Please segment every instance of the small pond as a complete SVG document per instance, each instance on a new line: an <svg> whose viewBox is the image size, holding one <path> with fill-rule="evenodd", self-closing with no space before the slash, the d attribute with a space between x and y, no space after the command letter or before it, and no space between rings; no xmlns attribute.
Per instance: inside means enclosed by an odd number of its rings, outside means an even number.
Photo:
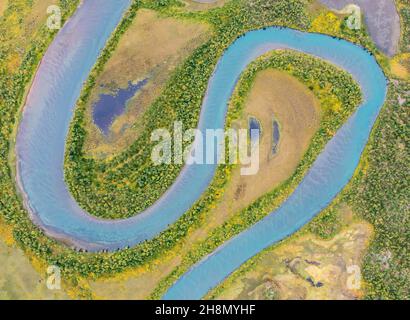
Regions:
<svg viewBox="0 0 410 320"><path fill-rule="evenodd" d="M148 78L134 84L130 81L127 88L121 88L117 89L114 93L110 94L100 94L98 101L93 105L93 120L97 127L105 134L103 135L108 135L112 124L115 118L123 114L126 110L126 106L130 99L134 97L136 93L144 87L148 81Z"/></svg>

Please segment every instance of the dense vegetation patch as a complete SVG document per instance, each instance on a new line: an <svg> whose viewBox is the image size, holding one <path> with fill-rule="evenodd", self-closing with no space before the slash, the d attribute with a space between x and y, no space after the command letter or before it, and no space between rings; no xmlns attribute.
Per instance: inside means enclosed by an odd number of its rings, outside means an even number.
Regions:
<svg viewBox="0 0 410 320"><path fill-rule="evenodd" d="M365 257L363 265L363 275L369 286L367 296L372 299L410 299L410 218L409 201L410 145L409 141L410 133L409 125L410 121L410 82L396 82L391 85L386 107L382 111L373 135L372 140L368 147L366 157L367 161L360 175L354 180L354 185L347 194L348 199L354 209L375 227L375 236ZM399 97L404 100L399 104Z"/></svg>

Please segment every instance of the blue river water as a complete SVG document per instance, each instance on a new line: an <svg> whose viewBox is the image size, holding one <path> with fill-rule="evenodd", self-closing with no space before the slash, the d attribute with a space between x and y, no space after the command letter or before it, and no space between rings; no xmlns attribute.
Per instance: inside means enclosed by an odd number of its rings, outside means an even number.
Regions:
<svg viewBox="0 0 410 320"><path fill-rule="evenodd" d="M99 0L87 0L77 11L59 33L42 60L27 98L17 136L16 147L18 183L33 222L43 229L46 234L70 245L91 251L104 249L113 250L135 245L153 237L173 223L190 208L205 190L214 176L216 165L196 165L186 166L170 189L152 206L145 211L129 219L112 221L95 218L80 208L69 192L64 180L64 159L65 143L76 100L87 77L101 50L129 4L127 0L105 1L102 7ZM252 31L237 40L229 47L221 58L210 81L202 107L198 126L200 130L224 128L227 104L240 75L247 65L261 55L274 49L289 48L320 57L348 71L362 87L364 102L328 144L293 194L286 200L280 208L252 227L232 239L196 265L175 284L164 297L174 299L198 299L248 259L263 249L295 232L326 207L348 182L353 174L386 95L386 80L380 68L373 57L361 48L346 41L318 34L310 34L284 28L271 27L264 30Z"/></svg>

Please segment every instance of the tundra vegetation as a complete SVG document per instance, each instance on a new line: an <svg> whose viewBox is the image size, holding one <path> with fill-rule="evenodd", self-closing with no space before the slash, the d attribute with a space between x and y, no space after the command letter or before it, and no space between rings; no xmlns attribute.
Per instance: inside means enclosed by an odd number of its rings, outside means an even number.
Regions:
<svg viewBox="0 0 410 320"><path fill-rule="evenodd" d="M342 37L361 45L373 53L388 74L386 59L378 52L364 29L349 30L342 19L336 20L325 13L310 11L311 0L241 0L228 2L223 6L208 11L190 12L177 0L146 0L134 2L106 46L85 85L77 106L67 142L66 165L66 179L71 191L81 206L92 214L106 218L119 218L130 217L147 208L165 192L181 170L181 165L150 167L150 133L157 128L170 128L175 120L183 121L185 127L194 128L198 121L200 107L208 81L219 57L232 42L247 31L272 25L315 31L315 19L327 19L336 24L332 35ZM109 253L95 253L77 252L49 238L31 222L16 191L12 153L16 127L27 87L45 50L55 34L44 27L38 27L37 32L19 52L19 61L10 46L0 45L0 191L0 208L2 220L11 228L15 241L30 255L45 263L60 266L67 285L80 288L84 278L95 278L112 275L144 265L170 251L193 230L199 228L204 217L218 202L233 168L229 166L220 166L210 186L196 204L168 229L153 239L131 248ZM141 8L154 10L166 17L194 20L209 24L213 36L196 50L173 72L162 93L143 114L143 129L137 139L128 149L110 159L98 160L87 157L84 152L86 116L86 106L97 78L114 52L120 39L132 24L137 12ZM408 166L408 115L410 83L403 80L393 79L390 84L388 100L378 121L355 177L341 196L360 216L374 225L375 235L363 263L364 277L368 285L367 298L409 298L409 261ZM195 262L231 237L262 218L281 203L297 184L325 144L360 102L360 90L349 75L326 63L314 58L287 51L267 55L255 62L244 74L231 102L226 125L230 125L242 113L244 100L258 71L273 68L287 72L307 85L318 97L325 114L308 150L296 170L288 180L240 212L209 234L206 240L193 248L183 259L182 263L162 281L152 295L155 299ZM22 20L14 21L24 1L12 1L0 21L0 37L7 37L9 26L16 25L15 33L20 31ZM320 233L331 234L336 219L327 210L308 227ZM64 19L73 12L79 1L60 0ZM400 1L404 35L408 34L409 16L404 1ZM90 297L88 290L80 290L75 293L82 298ZM403 36L403 51L408 49L408 40ZM383 256L391 260L387 267Z"/></svg>
<svg viewBox="0 0 410 320"><path fill-rule="evenodd" d="M188 57L194 49L209 39L209 29L205 23L200 23L186 19L177 19L171 16L166 17L153 10L141 9L131 25L120 39L117 47L99 75L88 99L87 110L86 129L87 133L84 147L86 156L101 158L111 157L130 146L134 141L143 128L139 125L141 116L144 112L155 100L162 93L163 89L176 67ZM143 80L147 83L127 102L125 112L113 120L108 134L103 134L94 123L92 117L93 107L101 94L115 94L118 90L129 86L129 82L137 83Z"/></svg>
<svg viewBox="0 0 410 320"><path fill-rule="evenodd" d="M312 137L319 128L321 116L320 102L309 88L294 77L285 72L270 68L263 71L258 72L248 93L239 119L232 121L232 128L247 128L250 117L256 117L262 128L260 143L260 153L259 170L256 175L246 176L241 176L241 166L233 167L223 193L215 205L204 217L199 228L191 232L179 243L177 248L155 260L151 262L149 267L143 268L138 268L115 277L94 280L90 282L90 288L95 296L100 298L142 299L148 296L162 277L167 274L180 263L180 259L197 243L205 239L208 233L226 221L240 210L245 208L260 197L286 181L296 168L309 146ZM272 117L280 123L280 130L279 152L272 154L273 127ZM136 292L135 287L139 288Z"/></svg>
<svg viewBox="0 0 410 320"><path fill-rule="evenodd" d="M356 174L352 181L330 207L325 210L305 228L299 232L299 236L311 233L325 239L332 239L339 231L342 226L340 217L338 213L341 207L347 204L356 212L356 219L364 219L372 224L375 232L369 247L364 253L364 257L360 259L363 276L362 288L365 292L364 298L371 299L409 299L409 264L408 260L409 252L409 240L408 233L409 225L408 195L409 188L408 171L409 157L408 150L409 144L408 135L409 112L410 100L409 81L392 74L385 68L386 73L390 78L389 92L386 104L373 131L372 136ZM261 269L261 259L271 256L277 256L283 250L289 249L293 246L286 241L281 245L273 246L250 260L222 284L210 293L209 298L221 297L236 285L239 280L247 277ZM408 6L403 5L405 1L397 1L401 15L403 32L401 51L397 56L401 57L409 55L408 36L409 25ZM276 287L269 282L265 292L277 294L281 292L280 287Z"/></svg>
<svg viewBox="0 0 410 320"><path fill-rule="evenodd" d="M401 19L401 27L402 31L401 42L401 50L404 52L409 52L410 50L410 7L408 1L404 0L396 0L396 4L398 8Z"/></svg>
<svg viewBox="0 0 410 320"><path fill-rule="evenodd" d="M360 278L360 271L358 267L361 263L372 234L371 224L361 221L357 221L346 212L337 215L340 224L344 227L330 239L324 240L312 234L302 232L270 250L266 250L247 262L223 283L209 293L206 298L211 299L257 299L272 300L281 299L304 300L330 299L334 300L359 299L363 297L365 286L359 286L360 282L353 282Z"/></svg>

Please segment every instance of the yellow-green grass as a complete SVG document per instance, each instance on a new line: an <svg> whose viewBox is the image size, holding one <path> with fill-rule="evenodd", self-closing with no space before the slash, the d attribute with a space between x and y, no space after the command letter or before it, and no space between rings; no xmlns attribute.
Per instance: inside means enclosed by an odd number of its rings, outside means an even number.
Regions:
<svg viewBox="0 0 410 320"><path fill-rule="evenodd" d="M391 60L390 65L390 69L393 75L394 76L404 80L409 79L410 79L410 53L404 53L396 56Z"/></svg>
<svg viewBox="0 0 410 320"><path fill-rule="evenodd" d="M46 25L47 17L47 8L52 5L58 5L59 0L43 0L45 1L36 0L29 2L22 0L15 0L12 9L8 10L0 24L0 48L5 54L4 59L0 59L0 68L4 68L10 76L18 71L27 52L31 46L31 41L39 39L39 30ZM15 176L15 155L14 151L15 140L10 141L9 166L13 176ZM16 137L17 125L13 128L14 134L11 136ZM26 87L25 97L28 93L30 87ZM11 7L11 1L7 4ZM24 107L21 104L20 108ZM2 102L0 98L0 104Z"/></svg>
<svg viewBox="0 0 410 320"><path fill-rule="evenodd" d="M103 72L98 78L88 106L88 137L85 148L88 155L103 158L123 150L135 141L142 124L137 120L141 119L140 115L147 109L160 94L171 74L180 63L196 48L208 39L210 31L207 25L185 20L161 16L156 12L144 9L139 11L133 23L120 40L118 47L104 68ZM105 137L95 125L92 120L92 105L97 101L100 94L108 91L100 86L115 88L126 88L129 81L135 82L149 78L148 84L128 103L126 112L115 120L112 126L110 137Z"/></svg>
<svg viewBox="0 0 410 320"><path fill-rule="evenodd" d="M258 74L251 90L241 120L234 124L241 128L246 128L249 116L255 117L260 121L262 132L260 144L260 162L258 175L241 176L239 168L234 170L231 183L224 196L226 207L224 211L235 212L242 209L286 180L295 170L303 155L306 151L314 134L318 130L320 123L320 104L312 92L303 84L293 77L285 73L271 69L267 69ZM279 122L280 130L279 153L272 155L272 138L273 134L272 123L273 119Z"/></svg>
<svg viewBox="0 0 410 320"><path fill-rule="evenodd" d="M319 103L310 90L292 76L272 69L268 69L259 73L250 92L242 117L235 125L246 128L249 115L257 117L261 122L262 128L260 170L256 176L240 176L240 168L234 169L229 183L218 205L212 209L206 219L201 223L201 227L193 232L173 251L149 265L111 279L98 280L90 283L90 287L97 298L112 299L120 298L143 299L148 297L159 281L175 268L181 261L182 257L190 251L194 245L206 239L210 232L227 220L235 213L246 207L265 193L273 189L289 177L294 171L308 147L311 138L318 128L320 121ZM271 157L272 120L274 116L281 124L281 140L278 154Z"/></svg>

